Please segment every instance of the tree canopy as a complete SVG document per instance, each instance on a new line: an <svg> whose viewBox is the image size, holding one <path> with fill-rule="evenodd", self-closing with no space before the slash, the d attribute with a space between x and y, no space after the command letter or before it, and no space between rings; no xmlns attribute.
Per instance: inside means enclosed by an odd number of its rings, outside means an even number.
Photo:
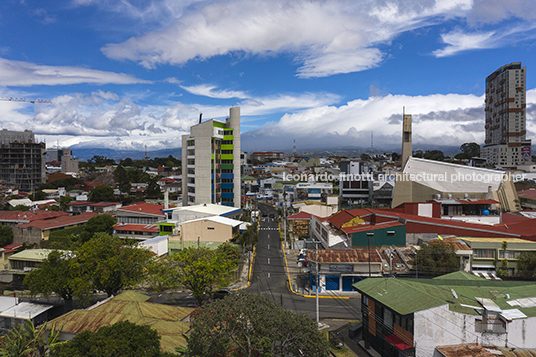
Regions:
<svg viewBox="0 0 536 357"><path fill-rule="evenodd" d="M0 247L3 247L13 242L13 231L12 227L8 226L1 225L0 228Z"/></svg>
<svg viewBox="0 0 536 357"><path fill-rule="evenodd" d="M115 218L108 214L100 214L88 220L84 226L84 228L80 236L81 243L84 243L90 240L95 234L100 232L105 233L112 235L113 233L113 228L117 223Z"/></svg>
<svg viewBox="0 0 536 357"><path fill-rule="evenodd" d="M518 258L517 263L517 274L522 277L527 278L536 278L536 253L532 252L526 252L521 254Z"/></svg>
<svg viewBox="0 0 536 357"><path fill-rule="evenodd" d="M134 286L144 280L147 266L151 260L153 255L150 251L138 247L135 241L123 241L118 236L113 237L105 233L96 233L92 239L85 243L79 248L71 252L51 252L46 260L41 264L39 268L31 271L26 277L24 282L29 288L32 294L41 293L46 296L55 293L70 301L74 296L83 303L87 302L93 292L98 290L106 292L110 296L127 287Z"/></svg>
<svg viewBox="0 0 536 357"><path fill-rule="evenodd" d="M449 244L441 243L434 243L430 244L424 243L416 254L414 268L420 273L435 275L441 275L459 270L459 259L456 255L453 244L447 243Z"/></svg>
<svg viewBox="0 0 536 357"><path fill-rule="evenodd" d="M116 356L129 357L136 357L140 356L153 357L158 357L170 355L160 352L160 337L154 329L147 325L139 325L126 321L118 322L111 326L106 326L102 327L96 332L85 331L77 335L71 340L56 346L52 350L51 357L112 357Z"/></svg>
<svg viewBox="0 0 536 357"><path fill-rule="evenodd" d="M191 247L182 250L170 258L175 272L177 281L182 285L191 290L193 295L200 304L204 302L206 295L215 288L218 288L228 284L231 270L236 267L233 262L228 260L225 255L218 251L203 247L197 248Z"/></svg>
<svg viewBox="0 0 536 357"><path fill-rule="evenodd" d="M108 202L112 202L116 201L113 188L109 186L103 185L93 188L90 192L88 198L89 201L94 202L101 202L103 201Z"/></svg>
<svg viewBox="0 0 536 357"><path fill-rule="evenodd" d="M191 327L186 356L224 356L230 354L244 356L315 356L320 357L329 355L329 347L326 339L322 336L314 322L305 315L286 310L278 304L261 295L240 292L229 295L223 299L213 301L204 305L195 311L192 317Z"/></svg>

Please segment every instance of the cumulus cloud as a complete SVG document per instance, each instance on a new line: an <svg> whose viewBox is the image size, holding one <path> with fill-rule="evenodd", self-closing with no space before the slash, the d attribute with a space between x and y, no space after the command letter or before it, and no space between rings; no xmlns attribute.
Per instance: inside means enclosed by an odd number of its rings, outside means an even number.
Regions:
<svg viewBox="0 0 536 357"><path fill-rule="evenodd" d="M452 16L466 8L468 1L424 1L416 2L403 0L369 1L358 2L341 0L327 2L302 0L290 2L282 0L233 0L228 2L204 3L186 12L165 29L151 32L138 37L133 37L122 43L108 44L102 48L103 53L111 59L135 61L150 69L163 64L181 65L192 59L205 59L230 53L243 53L247 55L269 55L273 53L294 53L297 62L303 64L298 71L299 77L321 77L335 74L359 71L377 66L384 59L384 54L377 46L382 43L387 43L401 33L434 22L436 17Z"/></svg>
<svg viewBox="0 0 536 357"><path fill-rule="evenodd" d="M301 141L301 146L307 148L352 146L357 147L370 147L370 133L374 132L375 147L397 148L401 141L401 118L404 105L408 114L413 114L413 140L415 144L459 145L464 142L472 141L481 142L484 136L484 122L483 97L472 95L459 95L455 94L437 95L417 96L389 95L382 97L372 97L365 100L355 100L340 106L325 106L312 108L293 114L286 114L279 121L244 134L242 140L243 146L266 148L280 145L285 147L294 139Z"/></svg>
<svg viewBox="0 0 536 357"><path fill-rule="evenodd" d="M441 39L447 46L432 52L437 57L453 55L461 51L499 47L503 45L504 33L517 33L516 41L524 41L534 36L532 24L536 18L536 8L532 5L533 0L464 0L366 0L358 2L349 0L317 1L296 0L291 2L284 0L233 0L222 2L200 2L194 6L190 6L193 1L177 6L170 6L168 1L151 1L152 7L137 7L126 1L116 4L116 8L122 8L133 17L141 17L147 13L168 12L172 20L165 26L123 42L106 44L101 51L111 59L136 61L148 69L164 64L181 65L191 60L203 60L227 54L264 56L276 53L291 53L298 65L297 76L304 78L322 77L366 70L380 65L387 57L386 47L401 33L443 22L448 29L452 23L461 27L441 34ZM482 25L503 22L495 33L484 29ZM516 18L516 29L511 29L505 20ZM108 2L93 0L100 4Z"/></svg>
<svg viewBox="0 0 536 357"><path fill-rule="evenodd" d="M110 72L90 69L79 67L38 65L33 63L9 60L0 57L0 82L4 86L22 86L45 85L66 85L83 83L94 84L126 84L149 83L151 82L139 79L127 74Z"/></svg>

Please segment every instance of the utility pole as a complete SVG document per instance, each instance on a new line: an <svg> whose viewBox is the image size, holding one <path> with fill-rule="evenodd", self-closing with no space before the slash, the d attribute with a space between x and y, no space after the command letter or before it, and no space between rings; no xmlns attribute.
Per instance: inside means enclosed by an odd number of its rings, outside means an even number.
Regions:
<svg viewBox="0 0 536 357"><path fill-rule="evenodd" d="M367 235L368 249L368 263L369 277L371 277L371 265L370 248L370 239L371 235L373 238L374 234L373 232L367 232L366 235Z"/></svg>

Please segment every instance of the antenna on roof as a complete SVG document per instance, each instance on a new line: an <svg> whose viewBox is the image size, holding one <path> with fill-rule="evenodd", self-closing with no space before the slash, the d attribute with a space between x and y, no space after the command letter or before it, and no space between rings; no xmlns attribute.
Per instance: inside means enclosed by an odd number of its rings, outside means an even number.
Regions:
<svg viewBox="0 0 536 357"><path fill-rule="evenodd" d="M201 112L199 116L199 125L202 121L202 117L203 113Z"/></svg>

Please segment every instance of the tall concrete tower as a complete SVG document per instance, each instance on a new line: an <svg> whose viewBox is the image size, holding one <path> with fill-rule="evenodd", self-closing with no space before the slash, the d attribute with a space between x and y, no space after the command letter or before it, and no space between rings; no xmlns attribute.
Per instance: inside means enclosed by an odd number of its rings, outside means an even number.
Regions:
<svg viewBox="0 0 536 357"><path fill-rule="evenodd" d="M182 206L207 203L211 203L237 207L241 206L240 153L240 107L232 107L228 118L223 122L211 119L192 126L189 134L182 136L182 174L183 178L182 185Z"/></svg>
<svg viewBox="0 0 536 357"><path fill-rule="evenodd" d="M481 157L487 159L487 164L510 168L514 168L518 165L530 162L531 156L531 140L526 138L526 68L522 66L520 62L515 62L503 66L491 74L486 79L485 134L485 143L481 150Z"/></svg>
<svg viewBox="0 0 536 357"><path fill-rule="evenodd" d="M402 161L401 166L402 170L403 170L409 158L412 154L412 115L403 113L403 122L402 145Z"/></svg>

